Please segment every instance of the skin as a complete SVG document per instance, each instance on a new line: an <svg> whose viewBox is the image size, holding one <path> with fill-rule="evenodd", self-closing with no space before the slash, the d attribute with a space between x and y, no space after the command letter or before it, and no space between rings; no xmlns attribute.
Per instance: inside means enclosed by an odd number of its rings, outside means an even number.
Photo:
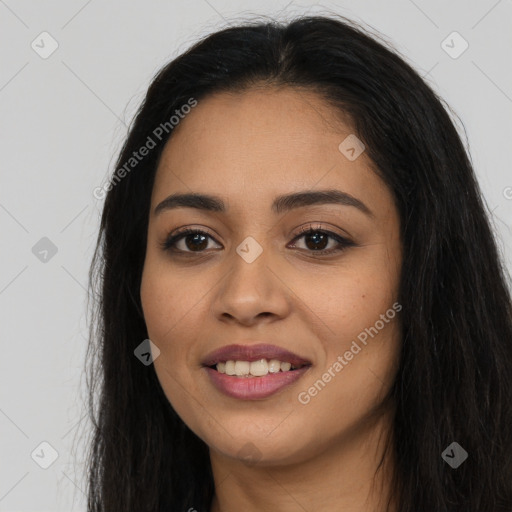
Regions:
<svg viewBox="0 0 512 512"><path fill-rule="evenodd" d="M399 216L390 190L372 170L366 152L350 162L337 147L353 130L317 93L289 88L255 88L237 93L219 93L204 99L181 121L163 151L153 188L141 297L149 337L161 351L154 363L156 374L169 401L186 424L209 446L216 491L211 510L215 512L278 510L283 511L383 511L394 461L386 456L382 469L376 473L393 416L393 403L383 403L396 375L400 346L400 314L396 314L349 362L306 404L300 402L297 394L308 390L347 351L363 330L374 325L397 300L402 254ZM280 346L312 361L312 367L296 382L264 400L232 399L214 388L200 363L206 354L222 346L235 343L266 342ZM362 201L374 213L372 217L352 206L333 204L310 205L276 215L270 205L278 194L336 188ZM154 207L172 193L200 192L220 196L229 208L224 214L183 207L153 215ZM200 254L190 237L176 243L185 255L165 251L158 245L181 226L205 230L213 236ZM314 248L337 248L336 240L329 238L327 246L296 235L311 224L350 239L355 245L323 257L316 254ZM256 260L248 264L235 250L250 235L264 250ZM253 461L243 460L248 451L253 454Z"/></svg>

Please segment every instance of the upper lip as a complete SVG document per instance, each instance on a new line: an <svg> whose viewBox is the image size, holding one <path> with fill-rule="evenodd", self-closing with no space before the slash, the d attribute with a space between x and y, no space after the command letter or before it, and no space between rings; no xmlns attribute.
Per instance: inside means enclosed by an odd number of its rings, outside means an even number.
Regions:
<svg viewBox="0 0 512 512"><path fill-rule="evenodd" d="M202 364L205 366L211 366L224 361L233 360L253 362L262 359L276 359L282 362L289 362L295 366L302 365L311 365L310 361L299 356L281 347L274 345L262 343L247 345L233 344L222 347L211 352L203 359Z"/></svg>

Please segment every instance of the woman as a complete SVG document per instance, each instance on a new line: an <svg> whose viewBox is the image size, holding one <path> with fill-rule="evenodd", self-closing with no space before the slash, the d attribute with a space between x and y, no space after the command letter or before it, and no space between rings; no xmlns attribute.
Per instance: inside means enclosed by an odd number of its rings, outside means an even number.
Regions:
<svg viewBox="0 0 512 512"><path fill-rule="evenodd" d="M89 511L136 511L327 510L415 512L512 511L512 326L510 294L473 169L459 137L440 100L405 61L345 18L303 17L288 24L254 23L213 33L163 68L156 76L136 116L108 187L96 252L91 269L91 286L101 285L91 333L91 410L95 426L89 461Z"/></svg>

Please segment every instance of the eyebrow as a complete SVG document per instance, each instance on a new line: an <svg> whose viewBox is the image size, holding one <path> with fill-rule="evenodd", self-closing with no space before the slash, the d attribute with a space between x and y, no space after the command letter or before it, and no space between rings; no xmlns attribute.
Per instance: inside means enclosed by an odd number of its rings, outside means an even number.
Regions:
<svg viewBox="0 0 512 512"><path fill-rule="evenodd" d="M360 200L345 192L334 189L327 190L307 191L294 193L277 196L272 203L272 210L276 215L285 212L298 208L312 205L327 204L338 204L338 205L355 207L370 217L374 217L373 212ZM223 200L219 197L211 195L198 193L176 193L167 197L156 206L154 210L154 215L158 215L164 211L184 207L193 208L206 211L226 213L227 209Z"/></svg>

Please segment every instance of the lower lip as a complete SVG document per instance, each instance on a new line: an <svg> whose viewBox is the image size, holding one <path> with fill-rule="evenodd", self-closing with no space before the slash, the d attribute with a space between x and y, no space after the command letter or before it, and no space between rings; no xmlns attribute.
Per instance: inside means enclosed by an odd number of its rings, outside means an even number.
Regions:
<svg viewBox="0 0 512 512"><path fill-rule="evenodd" d="M205 367L211 381L218 390L231 397L246 400L253 400L265 398L272 395L301 378L308 370L311 366L304 366L304 367L291 371L274 373L270 373L265 376L259 377L240 377L227 375L209 367Z"/></svg>

